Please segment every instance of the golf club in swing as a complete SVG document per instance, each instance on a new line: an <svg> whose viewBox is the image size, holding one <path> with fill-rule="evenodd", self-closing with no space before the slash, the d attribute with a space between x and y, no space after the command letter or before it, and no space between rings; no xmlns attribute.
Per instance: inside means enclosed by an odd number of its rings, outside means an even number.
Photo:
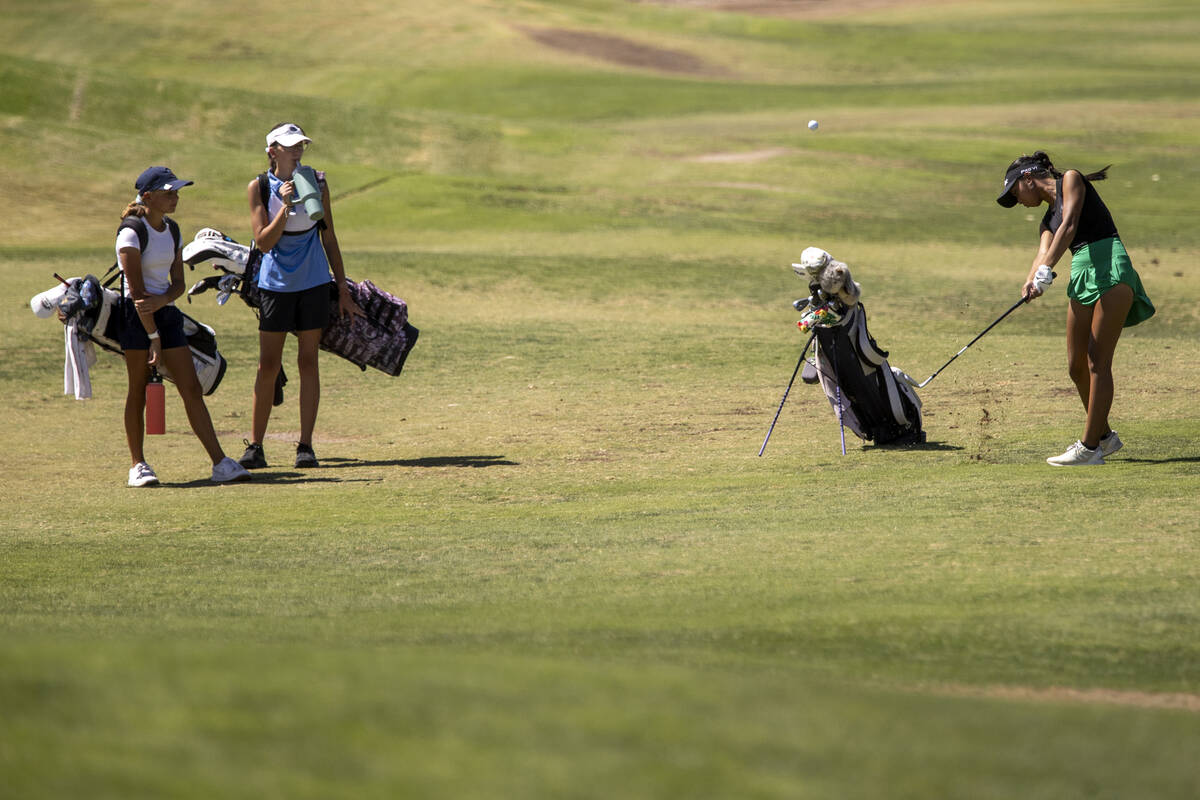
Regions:
<svg viewBox="0 0 1200 800"><path fill-rule="evenodd" d="M923 388L960 355L1020 306L1029 302L1030 297L1022 297L1013 305L956 353L943 365L922 382L915 384L916 388ZM1041 267L1038 272L1035 282L1043 292L1049 287L1054 277L1057 277L1056 273L1050 272L1048 267Z"/></svg>

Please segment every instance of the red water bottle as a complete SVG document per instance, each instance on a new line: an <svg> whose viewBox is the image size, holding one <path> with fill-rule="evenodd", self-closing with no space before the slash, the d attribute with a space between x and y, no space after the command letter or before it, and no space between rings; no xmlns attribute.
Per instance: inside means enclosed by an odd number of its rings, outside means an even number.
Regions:
<svg viewBox="0 0 1200 800"><path fill-rule="evenodd" d="M162 379L156 369L152 370L146 386L146 407L145 411L146 423L146 433L153 435L165 434L165 391Z"/></svg>

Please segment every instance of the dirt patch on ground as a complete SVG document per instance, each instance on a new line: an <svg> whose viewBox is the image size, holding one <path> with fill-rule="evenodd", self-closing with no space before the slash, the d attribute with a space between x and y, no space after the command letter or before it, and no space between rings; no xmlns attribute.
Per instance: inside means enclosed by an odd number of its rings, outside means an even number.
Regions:
<svg viewBox="0 0 1200 800"><path fill-rule="evenodd" d="M1034 702L1056 702L1115 705L1135 707L1179 710L1200 713L1200 695L1181 693L1152 693L1136 691L1100 689L1078 689L1066 687L1037 688L1000 686L986 687L948 686L934 689L935 693L959 696L994 698Z"/></svg>
<svg viewBox="0 0 1200 800"><path fill-rule="evenodd" d="M751 151L712 153L689 157L687 160L699 163L755 163L790 154L792 150L788 148L777 147Z"/></svg>
<svg viewBox="0 0 1200 800"><path fill-rule="evenodd" d="M686 75L705 77L718 77L729 76L727 71L692 54L648 45L618 36L558 28L534 28L516 25L517 30L537 42L554 49L623 66Z"/></svg>
<svg viewBox="0 0 1200 800"><path fill-rule="evenodd" d="M811 18L847 16L866 11L878 10L909 5L925 5L949 2L951 0L631 0L631 2L758 15L797 18Z"/></svg>

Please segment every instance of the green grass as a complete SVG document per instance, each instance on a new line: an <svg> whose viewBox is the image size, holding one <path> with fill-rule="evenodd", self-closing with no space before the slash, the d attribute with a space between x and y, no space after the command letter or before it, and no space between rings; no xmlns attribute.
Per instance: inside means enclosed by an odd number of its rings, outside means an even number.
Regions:
<svg viewBox="0 0 1200 800"><path fill-rule="evenodd" d="M1189 3L937 3L817 20L754 17L613 1L377 4L353 0L305 9L300 24L274 7L164 3L154 18L120 4L9 3L0 37L0 167L20 209L0 232L0 265L11 299L0 307L4 533L0 533L0 784L14 797L1196 797L1200 726L1200 524L1192 347L1200 329L1197 239L1196 20ZM149 457L167 485L148 492L124 488L123 365L101 352L89 403L60 396L61 326L31 316L26 300L54 279L107 269L116 217L146 163L167 163L192 180L177 213L186 235L211 224L246 242L245 183L262 167L261 132L292 115L315 137L310 161L329 172L347 271L407 298L422 340L396 380L325 356L315 472L292 470L297 383L271 421L265 469L248 485L216 488L177 398L168 397L168 436L149 438ZM1052 470L1042 460L1078 436L1082 411L1063 369L1063 287L1011 316L922 391L929 445L905 451L839 443L836 420L816 387L795 385L763 459L755 457L802 344L789 301L805 292L787 265L813 243L849 262L864 290L873 333L899 367L922 379L1010 305L1033 253L1037 219L992 203L1003 165L1040 146L1066 166L1114 166L1102 189L1160 314L1122 336L1114 423L1128 444L1103 470ZM185 310L216 328L230 371L208 404L225 448L241 453L257 354L254 314L204 295ZM536 46L515 25L600 32L695 55L727 71L716 78L637 70ZM298 51L311 53L307 70L284 71Z"/></svg>

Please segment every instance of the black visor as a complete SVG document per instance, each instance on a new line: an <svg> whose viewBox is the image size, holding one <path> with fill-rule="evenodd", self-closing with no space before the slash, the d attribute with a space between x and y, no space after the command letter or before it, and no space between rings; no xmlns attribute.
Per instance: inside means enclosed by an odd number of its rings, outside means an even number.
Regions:
<svg viewBox="0 0 1200 800"><path fill-rule="evenodd" d="M1006 173L1003 186L1003 190L997 198L997 203L1003 207L1008 208L1014 207L1017 203L1017 199L1012 190L1018 180L1024 175L1036 170L1036 167L1032 167L1028 165L1021 166L1015 165L1010 166Z"/></svg>

